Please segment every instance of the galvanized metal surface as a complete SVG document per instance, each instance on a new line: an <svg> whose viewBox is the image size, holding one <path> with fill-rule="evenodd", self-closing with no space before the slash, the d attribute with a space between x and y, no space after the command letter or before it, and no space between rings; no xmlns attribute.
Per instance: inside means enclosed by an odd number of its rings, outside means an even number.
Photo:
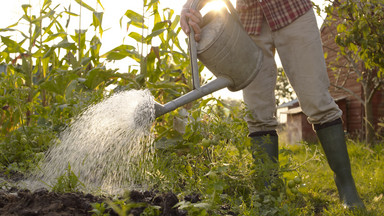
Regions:
<svg viewBox="0 0 384 216"><path fill-rule="evenodd" d="M197 44L194 38L194 33L192 27L189 37L190 42L189 46L191 58L191 64L194 90L164 105L155 102L155 114L156 118L177 108L226 87L232 91L237 91L246 87L255 77L258 73L261 67L262 57L262 51L252 40L243 28L239 20L234 8L228 0L224 0L231 13L226 9L210 12L203 17L203 26L202 28L201 39ZM200 87L200 81L197 63L197 58L218 78ZM192 3L191 8L198 9L201 0L196 0Z"/></svg>

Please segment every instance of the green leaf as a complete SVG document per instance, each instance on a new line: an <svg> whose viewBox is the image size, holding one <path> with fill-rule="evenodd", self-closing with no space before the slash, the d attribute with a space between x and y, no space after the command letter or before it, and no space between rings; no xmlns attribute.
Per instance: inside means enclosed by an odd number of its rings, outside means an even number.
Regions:
<svg viewBox="0 0 384 216"><path fill-rule="evenodd" d="M101 56L103 58L107 58L107 60L120 60L126 57L130 57L135 60L138 61L140 61L140 54L139 54L135 51L135 47L134 47L130 45L121 45L106 53Z"/></svg>
<svg viewBox="0 0 384 216"><path fill-rule="evenodd" d="M47 74L49 65L49 58L43 58L42 61L43 71L42 78L45 78Z"/></svg>
<svg viewBox="0 0 384 216"><path fill-rule="evenodd" d="M52 1L50 0L44 0L43 7L44 8L49 7L47 6L51 5Z"/></svg>
<svg viewBox="0 0 384 216"><path fill-rule="evenodd" d="M50 32L51 27L56 23L57 17L58 16L56 16L49 25L48 27L44 28L44 32L43 35L45 35L45 34Z"/></svg>
<svg viewBox="0 0 384 216"><path fill-rule="evenodd" d="M339 24L337 27L337 32L340 33L345 32L346 28L346 26L342 23L343 24Z"/></svg>
<svg viewBox="0 0 384 216"><path fill-rule="evenodd" d="M166 28L166 27L168 23L169 22L159 22L155 24L152 30L152 32L165 28Z"/></svg>
<svg viewBox="0 0 384 216"><path fill-rule="evenodd" d="M51 17L55 14L55 11L52 10L50 11L43 16L37 17L39 18L34 19L32 23L40 23L44 18Z"/></svg>
<svg viewBox="0 0 384 216"><path fill-rule="evenodd" d="M150 42L152 38L153 38L159 35L165 31L167 29L161 29L157 30L153 32L145 38L146 43L147 42Z"/></svg>
<svg viewBox="0 0 384 216"><path fill-rule="evenodd" d="M131 33L127 35L132 38L137 41L137 42L142 43L144 39L143 39L142 35L139 34L135 32L131 32Z"/></svg>
<svg viewBox="0 0 384 216"><path fill-rule="evenodd" d="M70 65L72 65L72 68L76 68L75 69L80 67L81 66L79 62L78 62L76 58L72 52L68 52L66 57L68 60Z"/></svg>
<svg viewBox="0 0 384 216"><path fill-rule="evenodd" d="M22 19L24 19L28 22L32 22L31 18L29 16L25 15L24 16L23 14Z"/></svg>
<svg viewBox="0 0 384 216"><path fill-rule="evenodd" d="M19 21L13 24L12 24L6 28L12 28L18 25L20 20Z"/></svg>
<svg viewBox="0 0 384 216"><path fill-rule="evenodd" d="M96 27L101 27L103 16L104 13L102 12L93 12L93 22L92 24Z"/></svg>
<svg viewBox="0 0 384 216"><path fill-rule="evenodd" d="M75 0L78 4L87 9L93 12L97 11L91 7L82 0Z"/></svg>
<svg viewBox="0 0 384 216"><path fill-rule="evenodd" d="M29 7L30 9L31 7L31 5L29 4L24 4L21 6L23 10L25 15L29 14L28 13L27 11Z"/></svg>
<svg viewBox="0 0 384 216"><path fill-rule="evenodd" d="M103 82L109 81L112 78L117 78L116 74L112 71L108 70L106 70L103 68L95 68L91 70L90 70L87 75L86 80L84 83L89 89L94 89L98 86Z"/></svg>
<svg viewBox="0 0 384 216"><path fill-rule="evenodd" d="M154 84L148 84L148 88L149 87L157 89L167 89L184 88L188 88L189 86L187 84L179 82L161 81L163 82L152 83Z"/></svg>
<svg viewBox="0 0 384 216"><path fill-rule="evenodd" d="M74 80L71 80L71 81L65 90L65 96L67 100L71 98L72 96L73 98L73 93L75 90L78 84L78 82L75 78Z"/></svg>
<svg viewBox="0 0 384 216"><path fill-rule="evenodd" d="M205 107L208 103L209 102L213 100L214 102L216 99L212 97L210 98L209 98L202 100L200 104L199 103L199 107Z"/></svg>
<svg viewBox="0 0 384 216"><path fill-rule="evenodd" d="M143 24L144 22L144 17L140 14L136 13L136 12L131 10L127 10L125 14L125 16L126 16L133 21L139 23Z"/></svg>
<svg viewBox="0 0 384 216"><path fill-rule="evenodd" d="M105 10L103 6L104 5L102 5L100 0L97 0L98 4L102 7L103 10Z"/></svg>
<svg viewBox="0 0 384 216"><path fill-rule="evenodd" d="M101 42L99 38L96 35L92 38L90 46L91 44L91 47L90 48L92 57L94 58L98 58L99 57L99 53L101 45Z"/></svg>
<svg viewBox="0 0 384 216"><path fill-rule="evenodd" d="M76 74L72 73L64 73L66 74L61 74L56 76L52 79L44 82L40 85L41 88L51 92L53 92L60 95L65 96L65 92L67 88L72 81L72 80L76 80L78 76Z"/></svg>
<svg viewBox="0 0 384 216"><path fill-rule="evenodd" d="M103 12L93 12L93 21L92 25L94 25L96 30L97 27L99 27L99 33L101 37L103 33L102 24L103 16Z"/></svg>
<svg viewBox="0 0 384 216"><path fill-rule="evenodd" d="M172 23L170 27L173 31L174 30L178 24L180 20L180 15L177 15Z"/></svg>
<svg viewBox="0 0 384 216"><path fill-rule="evenodd" d="M350 45L349 43L349 49L354 52L357 53L358 52L358 48L355 44L351 43Z"/></svg>
<svg viewBox="0 0 384 216"><path fill-rule="evenodd" d="M75 17L80 16L78 14L68 11L63 11L66 13L71 16L77 16Z"/></svg>
<svg viewBox="0 0 384 216"><path fill-rule="evenodd" d="M66 39L63 40L56 45L55 46L55 47L60 48L75 50L77 49L77 47L75 43L72 43L70 42Z"/></svg>
<svg viewBox="0 0 384 216"><path fill-rule="evenodd" d="M151 1L147 6L147 11L150 10L151 6L152 7L156 8L159 3L159 0L151 0Z"/></svg>
<svg viewBox="0 0 384 216"><path fill-rule="evenodd" d="M138 22L131 20L131 21L127 23L130 25L131 25L135 26L139 28L146 29L148 29L148 26L144 25L144 23Z"/></svg>
<svg viewBox="0 0 384 216"><path fill-rule="evenodd" d="M50 34L43 42L45 43L55 39L59 37L65 38L64 37L68 35L64 32L58 32L60 33Z"/></svg>
<svg viewBox="0 0 384 216"><path fill-rule="evenodd" d="M110 53L109 53L104 57L108 58L106 59L110 61L115 60L120 60L125 58L129 56L128 55L116 52L112 52Z"/></svg>
<svg viewBox="0 0 384 216"><path fill-rule="evenodd" d="M53 52L54 54L55 47L50 47L46 53L44 54L43 59L50 57L52 54Z"/></svg>
<svg viewBox="0 0 384 216"><path fill-rule="evenodd" d="M1 36L1 38L2 42L6 45L7 49L8 52L13 53L23 53L27 51L21 47L20 44L13 40L12 40L8 37Z"/></svg>
<svg viewBox="0 0 384 216"><path fill-rule="evenodd" d="M0 32L14 31L18 31L17 30L10 28L0 28Z"/></svg>

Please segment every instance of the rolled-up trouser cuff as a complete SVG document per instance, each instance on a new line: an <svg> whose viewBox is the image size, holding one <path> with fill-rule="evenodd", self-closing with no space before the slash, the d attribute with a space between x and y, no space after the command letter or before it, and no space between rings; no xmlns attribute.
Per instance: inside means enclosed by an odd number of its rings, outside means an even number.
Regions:
<svg viewBox="0 0 384 216"><path fill-rule="evenodd" d="M277 130L272 130L268 131L262 131L254 132L249 134L249 137L264 136L268 135L273 136L278 136L277 132L275 131Z"/></svg>
<svg viewBox="0 0 384 216"><path fill-rule="evenodd" d="M317 131L331 126L339 124L342 124L342 120L343 119L339 118L338 119L328 122L321 124L314 124L313 126L315 131Z"/></svg>

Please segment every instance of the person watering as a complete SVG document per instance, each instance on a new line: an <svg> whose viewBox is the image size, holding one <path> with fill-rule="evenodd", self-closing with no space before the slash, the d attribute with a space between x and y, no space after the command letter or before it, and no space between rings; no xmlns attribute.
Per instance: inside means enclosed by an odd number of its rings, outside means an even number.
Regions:
<svg viewBox="0 0 384 216"><path fill-rule="evenodd" d="M263 59L261 69L254 80L243 90L243 98L249 112L245 119L249 129L249 136L253 139L252 143L268 155L272 161L278 162L278 135L276 131L278 123L274 113L276 108L274 91L277 77L277 67L274 59L276 49L279 54L284 70L297 95L302 110L308 117L308 122L312 124L324 151L330 167L335 175L335 182L342 202L346 208L364 208L364 205L358 194L351 172L351 168L345 140L341 117L342 112L331 96L328 90L330 84L323 52L320 34L310 0L237 0L237 11L244 28L255 43L263 52ZM194 0L187 0L181 12L181 27L186 34L190 34L190 26L194 30L196 42L201 39L202 16L198 10L189 7ZM202 6L210 0L201 0Z"/></svg>

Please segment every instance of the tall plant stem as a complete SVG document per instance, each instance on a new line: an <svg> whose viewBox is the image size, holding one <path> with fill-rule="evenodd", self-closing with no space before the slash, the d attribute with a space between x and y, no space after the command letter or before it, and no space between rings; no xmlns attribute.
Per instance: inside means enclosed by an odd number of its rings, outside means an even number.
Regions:
<svg viewBox="0 0 384 216"><path fill-rule="evenodd" d="M29 25L29 44L28 51L27 55L29 63L28 68L26 72L28 80L26 83L29 90L27 101L27 103L30 103L32 101L33 93L33 67L32 52L32 48L34 43L34 39L32 33L32 9L30 6L29 11L30 20ZM30 121L31 110L28 108L27 107L26 116L26 125L29 125ZM30 1L29 2L31 5Z"/></svg>
<svg viewBox="0 0 384 216"><path fill-rule="evenodd" d="M80 64L81 58L81 22L82 12L81 14L82 10L82 0L80 0L80 5L79 20L79 25L78 40L79 47L78 50L78 61Z"/></svg>
<svg viewBox="0 0 384 216"><path fill-rule="evenodd" d="M145 66L143 59L143 57L144 51L143 53L144 47L144 42L143 44L144 38L144 31L145 15L145 1L143 0L143 4L142 13L144 21L143 22L141 30L142 31L141 35L142 39L141 43L140 60L140 70L141 72L145 69L142 68Z"/></svg>
<svg viewBox="0 0 384 216"><path fill-rule="evenodd" d="M39 82L40 80L40 79L45 80L45 75L46 77L45 71L43 71L42 61L42 57L40 55L39 58L39 67L38 69L40 73L39 74L40 77ZM42 102L42 106L47 106L46 97L46 92L43 88L41 91ZM42 45L43 41L42 42L43 37L42 20L40 22L40 49L42 49ZM42 17L42 14L41 1L39 1L40 13L40 17Z"/></svg>

